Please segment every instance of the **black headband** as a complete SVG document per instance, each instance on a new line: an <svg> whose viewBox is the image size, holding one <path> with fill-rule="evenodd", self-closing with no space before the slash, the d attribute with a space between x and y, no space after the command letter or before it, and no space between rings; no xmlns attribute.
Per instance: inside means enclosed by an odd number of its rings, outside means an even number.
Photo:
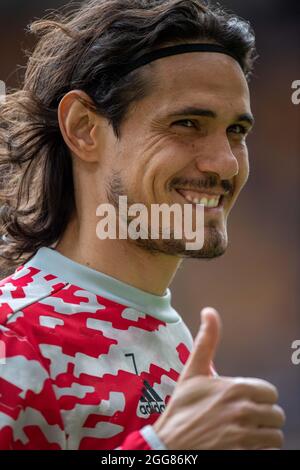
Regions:
<svg viewBox="0 0 300 470"><path fill-rule="evenodd" d="M199 43L195 43L191 44L184 44L158 49L144 55L135 61L128 64L122 72L121 75L124 76L136 69L140 67L150 63L161 58L181 54L193 52L212 52L221 53L229 56L236 60L240 65L242 67L241 61L231 52L224 47L219 45L208 43L209 44Z"/></svg>

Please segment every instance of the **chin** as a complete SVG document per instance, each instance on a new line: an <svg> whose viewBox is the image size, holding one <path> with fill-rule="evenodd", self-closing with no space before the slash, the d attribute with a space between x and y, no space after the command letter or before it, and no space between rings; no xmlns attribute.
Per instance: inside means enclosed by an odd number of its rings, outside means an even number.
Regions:
<svg viewBox="0 0 300 470"><path fill-rule="evenodd" d="M222 256L226 251L228 244L227 231L213 226L205 227L205 240L204 245L201 250L186 250L186 244L190 240L180 240L173 238L166 240L146 240L138 239L134 241L134 244L145 250L154 254L163 254L188 259L213 259Z"/></svg>
<svg viewBox="0 0 300 470"><path fill-rule="evenodd" d="M185 251L184 258L197 259L213 259L222 256L226 251L228 246L228 242L227 231L220 230L215 227L207 227L205 230L205 238L204 245L201 250L193 251Z"/></svg>

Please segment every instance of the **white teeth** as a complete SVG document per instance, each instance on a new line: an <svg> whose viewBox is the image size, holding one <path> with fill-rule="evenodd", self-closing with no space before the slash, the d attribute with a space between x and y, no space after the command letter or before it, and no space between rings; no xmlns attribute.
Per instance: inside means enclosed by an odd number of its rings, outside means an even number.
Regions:
<svg viewBox="0 0 300 470"><path fill-rule="evenodd" d="M218 195L218 197L209 199L204 197L205 198L193 198L192 196L188 195L184 198L188 201L195 204L201 204L208 208L214 208L218 207L220 198Z"/></svg>
<svg viewBox="0 0 300 470"><path fill-rule="evenodd" d="M218 198L213 198L208 201L208 207L213 208L214 208L218 207L219 203L220 197L216 197Z"/></svg>
<svg viewBox="0 0 300 470"><path fill-rule="evenodd" d="M212 199L208 201L208 207L217 207L218 205L218 200L216 199Z"/></svg>
<svg viewBox="0 0 300 470"><path fill-rule="evenodd" d="M194 204L201 204L205 207L210 208L214 208L218 207L220 200L221 196L209 197L211 198L203 197L193 197L192 195L188 194L185 196L184 196L187 201Z"/></svg>
<svg viewBox="0 0 300 470"><path fill-rule="evenodd" d="M208 203L208 199L206 198L201 198L200 200L200 204L202 204L206 207L209 207Z"/></svg>

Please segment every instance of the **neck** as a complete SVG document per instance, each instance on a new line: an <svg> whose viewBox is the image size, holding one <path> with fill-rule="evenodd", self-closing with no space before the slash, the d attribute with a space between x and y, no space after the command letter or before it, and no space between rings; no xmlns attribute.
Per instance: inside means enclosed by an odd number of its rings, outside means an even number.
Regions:
<svg viewBox="0 0 300 470"><path fill-rule="evenodd" d="M162 296L170 284L181 262L180 258L157 253L153 254L126 240L113 240L109 239L103 240L98 239L94 230L90 229L96 225L90 224L79 224L77 219L73 218L56 247L58 252L76 262L115 278L134 287L155 295Z"/></svg>

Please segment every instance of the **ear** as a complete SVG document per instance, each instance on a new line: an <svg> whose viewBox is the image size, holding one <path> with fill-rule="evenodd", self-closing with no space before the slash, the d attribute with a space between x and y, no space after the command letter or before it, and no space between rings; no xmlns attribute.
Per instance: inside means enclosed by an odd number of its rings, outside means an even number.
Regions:
<svg viewBox="0 0 300 470"><path fill-rule="evenodd" d="M65 142L73 154L85 161L92 162L96 162L99 157L99 151L98 147L100 138L99 133L101 127L103 130L103 122L105 119L98 115L88 107L93 106L93 102L89 96L84 92L80 90L72 90L65 95L60 102L58 109L58 117L60 129Z"/></svg>

